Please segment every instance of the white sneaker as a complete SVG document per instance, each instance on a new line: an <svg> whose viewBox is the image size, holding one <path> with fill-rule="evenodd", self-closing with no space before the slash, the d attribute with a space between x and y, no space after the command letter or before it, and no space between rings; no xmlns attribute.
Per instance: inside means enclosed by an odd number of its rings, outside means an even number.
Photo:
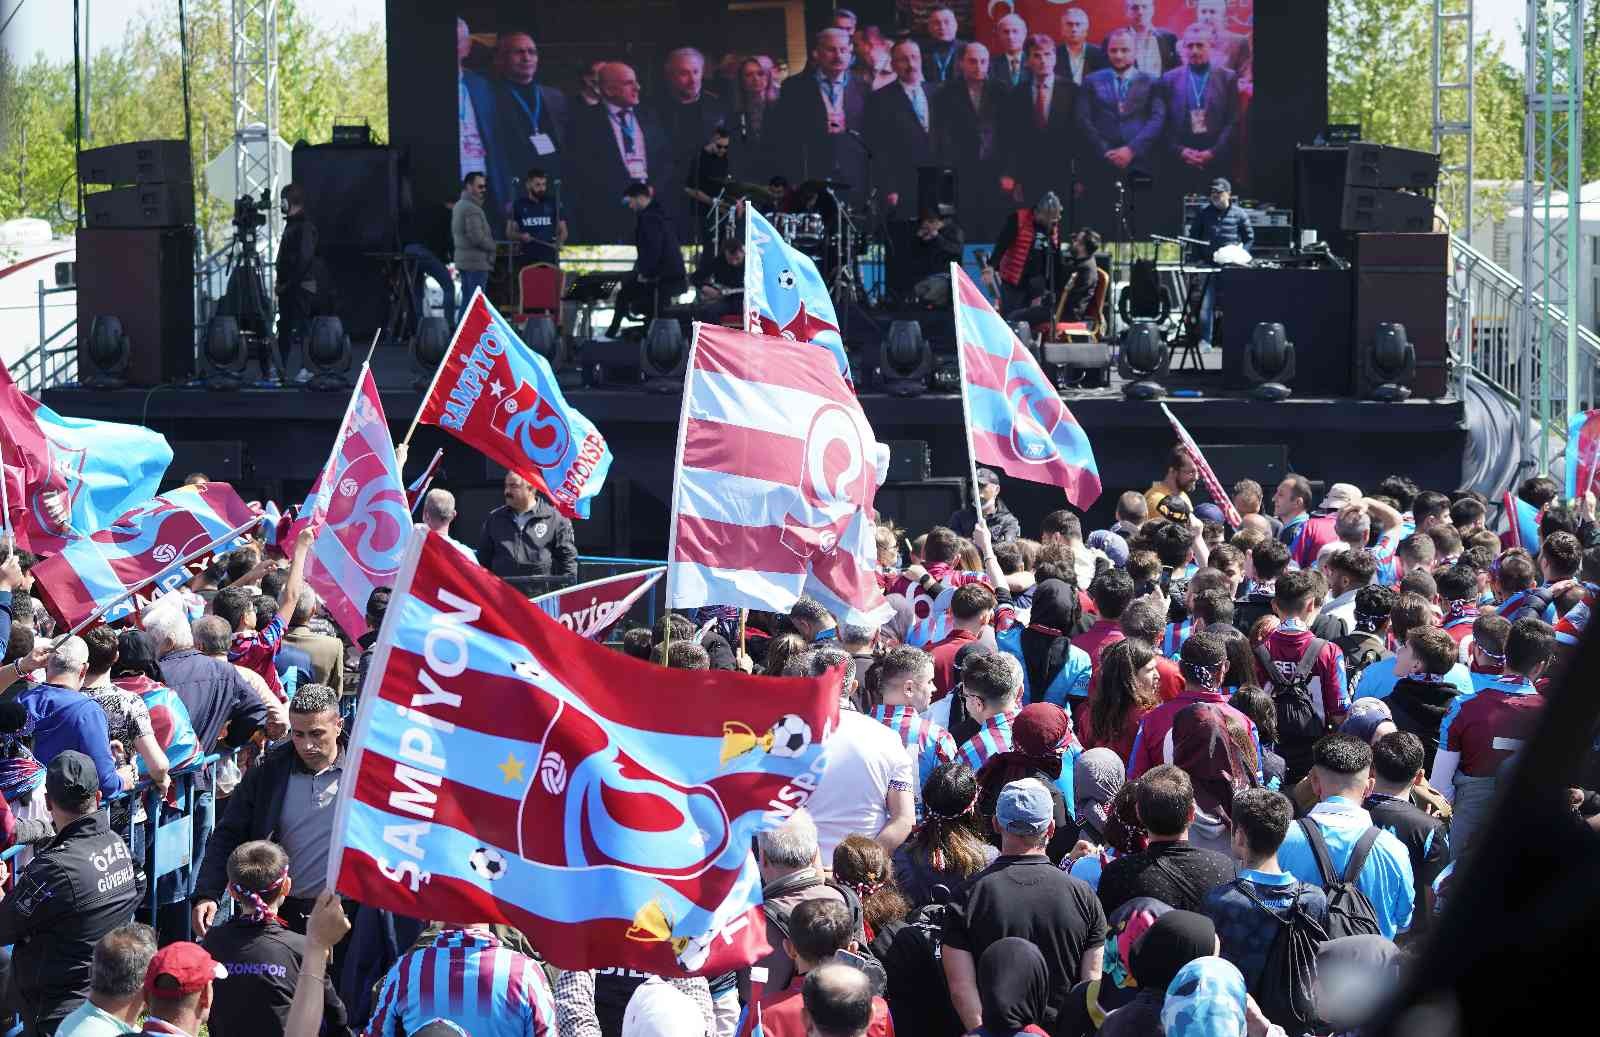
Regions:
<svg viewBox="0 0 1600 1037"><path fill-rule="evenodd" d="M303 384L309 381L313 376L311 372L306 368L302 368L295 376L294 381L298 384Z"/></svg>

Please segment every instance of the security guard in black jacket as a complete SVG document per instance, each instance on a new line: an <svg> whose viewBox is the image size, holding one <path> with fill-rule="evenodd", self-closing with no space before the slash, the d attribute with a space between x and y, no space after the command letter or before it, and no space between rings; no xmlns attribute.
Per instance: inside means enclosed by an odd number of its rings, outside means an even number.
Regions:
<svg viewBox="0 0 1600 1037"><path fill-rule="evenodd" d="M507 472L504 484L505 505L490 512L484 522L477 551L478 563L530 596L548 592L576 579L577 573L577 551L571 522L559 513L553 504L515 473Z"/></svg>
<svg viewBox="0 0 1600 1037"><path fill-rule="evenodd" d="M51 761L46 778L47 803L58 833L19 874L14 890L0 902L0 944L15 944L12 965L12 992L28 1035L53 1035L63 1019L85 1000L90 988L90 967L95 943L108 932L131 921L141 893L132 858L122 839L111 829L106 814L100 810L99 776L93 760L76 750L66 750Z"/></svg>

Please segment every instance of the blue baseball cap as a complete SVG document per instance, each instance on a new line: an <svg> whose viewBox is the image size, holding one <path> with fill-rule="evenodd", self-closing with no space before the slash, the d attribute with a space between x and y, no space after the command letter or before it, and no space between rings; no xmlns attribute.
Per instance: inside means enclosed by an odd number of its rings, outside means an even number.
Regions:
<svg viewBox="0 0 1600 1037"><path fill-rule="evenodd" d="M1039 836L1045 833L1054 819L1054 806L1048 790L1037 778L1025 778L1005 784L997 800L995 816L1004 831L1017 835Z"/></svg>

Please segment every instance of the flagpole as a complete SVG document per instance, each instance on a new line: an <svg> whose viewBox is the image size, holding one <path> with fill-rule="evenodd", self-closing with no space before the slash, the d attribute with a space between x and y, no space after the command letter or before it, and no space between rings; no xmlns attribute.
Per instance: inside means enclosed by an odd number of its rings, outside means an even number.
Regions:
<svg viewBox="0 0 1600 1037"><path fill-rule="evenodd" d="M970 413L970 404L964 354L959 328L960 286L963 275L958 262L951 261L952 302L953 312L957 326L957 354L965 439L968 451L969 472L974 494L975 525L982 524L987 532L987 523L982 511L981 487L978 482L977 468Z"/></svg>
<svg viewBox="0 0 1600 1037"><path fill-rule="evenodd" d="M441 358L427 389L422 397L417 410L400 445L407 447L420 422L421 415L432 395L441 377L450 355L453 351L466 323L466 316L483 293L482 287L476 289L473 296L462 313L445 356Z"/></svg>
<svg viewBox="0 0 1600 1037"><path fill-rule="evenodd" d="M3 528L5 535L12 539L12 549L15 550L15 541L9 509L8 480L4 463L4 444L0 441L0 516L3 516Z"/></svg>
<svg viewBox="0 0 1600 1037"><path fill-rule="evenodd" d="M381 334L384 329L381 326L374 334L372 342L369 348L369 352L364 362L364 366L370 366L377 345Z"/></svg>
<svg viewBox="0 0 1600 1037"><path fill-rule="evenodd" d="M115 599L101 607L66 633L59 636L54 643L57 647L67 638L85 629L115 607L134 595L147 583L155 583L173 571L180 569L223 543L243 534L247 530L261 523L263 516L257 515L245 523L233 528L205 546L171 563L139 586L126 591Z"/></svg>
<svg viewBox="0 0 1600 1037"><path fill-rule="evenodd" d="M687 422L693 393L701 323L692 323L691 339L684 376L683 403L680 412L680 419L674 459L674 476L669 515L669 539L666 563L664 614L670 618L674 600L675 552L680 513L682 482L682 461L687 432ZM670 619L666 623L667 638L670 639L671 628Z"/></svg>

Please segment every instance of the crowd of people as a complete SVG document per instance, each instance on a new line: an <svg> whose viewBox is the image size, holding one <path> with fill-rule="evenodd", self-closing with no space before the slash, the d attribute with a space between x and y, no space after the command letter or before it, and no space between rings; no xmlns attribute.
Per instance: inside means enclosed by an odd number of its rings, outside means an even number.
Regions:
<svg viewBox="0 0 1600 1037"><path fill-rule="evenodd" d="M141 626L60 637L30 594L32 557L6 546L0 572L0 838L21 852L0 908L9 1007L26 1035L177 1034L502 1034L858 1037L863 1034L1227 1037L1360 1033L1421 952L1461 861L1484 849L1495 791L1540 719L1544 691L1583 632L1600 577L1600 533L1590 501L1565 504L1553 479L1529 478L1517 491L1539 514L1537 544L1492 531L1489 503L1472 493L1445 495L1392 475L1371 491L1287 475L1270 493L1249 479L1233 486L1234 529L1216 501L1193 501L1199 472L1180 446L1148 489L1121 494L1112 527L1086 533L1075 511L1050 512L1030 539L987 470L977 505L914 537L879 519L878 576L893 613L881 626L858 626L804 597L785 615L712 608L624 631L617 650L669 667L838 678L840 719L828 738L826 775L801 809L756 841L770 953L746 970L670 981L624 969L558 971L516 929L470 920L408 918L347 901L325 887L335 805L347 776L348 720L369 680L373 634L352 643L325 619L303 573L311 536L238 548L143 614ZM458 549L513 581L570 572L572 534L512 475L504 506L486 519L479 549ZM215 810L217 825L180 829L193 867L154 867L172 848L171 820ZM1600 827L1600 800L1573 761L1572 824ZM424 502L426 524L449 539L454 500L440 488ZM367 605L374 632L391 602L385 587Z"/></svg>
<svg viewBox="0 0 1600 1037"><path fill-rule="evenodd" d="M457 19L459 174L483 173L491 228L510 222L515 241L531 233L542 256L568 235L585 242L624 242L632 228L618 202L630 182L651 183L684 242L701 240L709 201L728 179L747 185L828 180L844 184L853 204L864 204L872 187L888 219L918 220L918 168L937 165L956 169L963 223L974 240L992 241L1007 211L1051 192L1085 209L1068 220L1078 225L1089 212L1109 213L1134 178L1156 177L1166 194L1204 193L1211 180L1242 174L1244 123L1253 82L1251 37L1231 29L1225 0L1198 0L1175 23L1163 0L1128 0L1120 17L1099 26L1077 5L1027 22L1019 11L998 18L988 39L965 38L959 13L951 6L921 5L910 33L886 31L842 7L813 39L805 67L795 70L768 54L729 50L712 63L693 46L670 50L658 70L600 57L585 64L578 89L570 95L542 78L539 44L528 31L503 27L479 47L466 20ZM538 213L514 211L528 169L564 185Z"/></svg>

